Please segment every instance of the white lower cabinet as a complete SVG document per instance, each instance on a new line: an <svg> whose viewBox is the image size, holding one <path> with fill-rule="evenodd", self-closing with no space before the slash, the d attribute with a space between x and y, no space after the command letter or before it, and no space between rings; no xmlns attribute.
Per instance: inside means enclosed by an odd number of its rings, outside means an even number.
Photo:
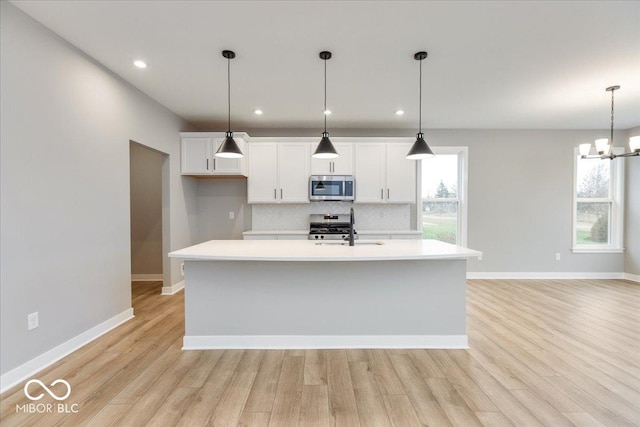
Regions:
<svg viewBox="0 0 640 427"><path fill-rule="evenodd" d="M248 184L248 203L309 203L308 190L308 184L310 172L310 145L306 143L293 143L257 142L250 144L249 150L250 154Z"/></svg>

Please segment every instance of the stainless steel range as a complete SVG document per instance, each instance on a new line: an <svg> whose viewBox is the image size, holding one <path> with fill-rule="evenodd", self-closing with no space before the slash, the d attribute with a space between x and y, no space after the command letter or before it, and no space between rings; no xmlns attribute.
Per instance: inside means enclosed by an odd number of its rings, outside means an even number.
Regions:
<svg viewBox="0 0 640 427"><path fill-rule="evenodd" d="M350 218L350 214L343 214L333 215L329 214L325 215L321 214L310 214L310 223L309 240L349 240ZM357 234L355 230L353 234Z"/></svg>

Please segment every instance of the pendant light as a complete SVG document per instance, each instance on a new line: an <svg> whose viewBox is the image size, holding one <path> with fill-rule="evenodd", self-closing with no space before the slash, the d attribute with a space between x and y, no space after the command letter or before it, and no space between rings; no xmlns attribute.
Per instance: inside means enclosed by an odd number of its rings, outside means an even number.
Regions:
<svg viewBox="0 0 640 427"><path fill-rule="evenodd" d="M235 52L228 50L222 50L222 56L227 59L228 91L228 131L226 132L225 139L216 152L214 156L225 158L239 158L243 157L243 154L239 147L233 138L233 132L231 132L230 119L231 102L230 91L230 60L235 58Z"/></svg>
<svg viewBox="0 0 640 427"><path fill-rule="evenodd" d="M329 134L327 131L326 122L328 113L326 100L327 98L327 91L326 68L327 61L332 57L332 53L327 51L323 51L318 55L324 62L324 130L322 134L322 138L312 156L312 157L326 159L335 158L339 156L335 148L329 138Z"/></svg>
<svg viewBox="0 0 640 427"><path fill-rule="evenodd" d="M419 92L420 96L419 107L419 131L417 134L417 138L415 142L412 146L406 157L408 159L415 160L419 160L431 157L435 156L434 155L424 138L424 134L422 132L421 123L422 91L422 62L427 56L427 52L421 51L414 54L414 59L420 61L420 75Z"/></svg>
<svg viewBox="0 0 640 427"><path fill-rule="evenodd" d="M634 136L629 139L629 144L630 152L617 155L613 153L613 142L614 120L614 92L621 87L618 85L606 87L606 91L611 91L611 114L610 139L596 139L595 144L597 155L589 155L591 148L591 144L589 143L579 145L579 150L581 158L586 159L588 158L613 159L617 157L625 157L640 156L640 136Z"/></svg>

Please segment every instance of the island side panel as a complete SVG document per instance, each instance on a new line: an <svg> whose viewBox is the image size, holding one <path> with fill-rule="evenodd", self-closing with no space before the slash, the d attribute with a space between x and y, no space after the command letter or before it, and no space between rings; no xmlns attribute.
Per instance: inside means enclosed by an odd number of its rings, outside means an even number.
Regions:
<svg viewBox="0 0 640 427"><path fill-rule="evenodd" d="M393 347L402 346L438 348L466 347L466 260L433 260L344 262L190 261L185 262L185 348L279 348L363 347L368 343L377 347ZM449 337L457 337L452 345Z"/></svg>

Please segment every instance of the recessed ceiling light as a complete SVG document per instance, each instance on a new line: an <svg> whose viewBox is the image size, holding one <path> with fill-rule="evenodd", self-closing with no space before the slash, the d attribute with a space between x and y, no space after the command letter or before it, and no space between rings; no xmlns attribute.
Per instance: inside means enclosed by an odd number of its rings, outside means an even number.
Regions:
<svg viewBox="0 0 640 427"><path fill-rule="evenodd" d="M137 59L139 60L134 60L133 63L136 67L142 69L147 68L147 65L145 61L141 60Z"/></svg>
<svg viewBox="0 0 640 427"><path fill-rule="evenodd" d="M330 115L332 112L329 110L324 110L324 114L326 115Z"/></svg>
<svg viewBox="0 0 640 427"><path fill-rule="evenodd" d="M260 109L255 109L254 112L255 115L262 115L263 113L264 112Z"/></svg>
<svg viewBox="0 0 640 427"><path fill-rule="evenodd" d="M395 113L395 115L400 116L404 115L404 111L402 110L396 110Z"/></svg>

